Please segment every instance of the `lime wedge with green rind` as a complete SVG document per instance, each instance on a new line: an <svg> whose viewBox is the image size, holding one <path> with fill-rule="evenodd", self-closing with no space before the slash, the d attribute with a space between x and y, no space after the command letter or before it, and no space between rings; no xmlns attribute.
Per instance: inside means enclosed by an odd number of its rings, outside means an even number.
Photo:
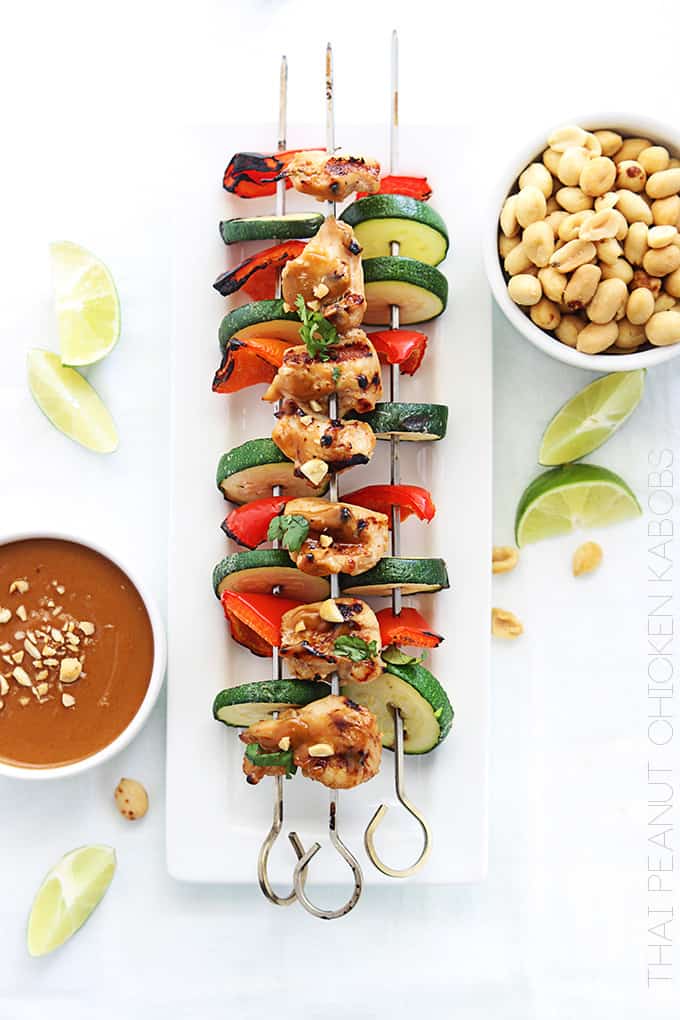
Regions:
<svg viewBox="0 0 680 1020"><path fill-rule="evenodd" d="M539 463L545 466L561 465L572 462L588 454L600 446L616 432L636 408L644 392L645 369L634 371L609 374L596 380L571 398L556 414L547 427L543 437L539 454Z"/></svg>
<svg viewBox="0 0 680 1020"><path fill-rule="evenodd" d="M588 464L574 464L546 471L531 482L521 497L516 514L515 531L517 545L521 546L547 538L570 533L575 529L601 527L624 521L641 515L642 510L633 492L620 476L605 468Z"/></svg>
<svg viewBox="0 0 680 1020"><path fill-rule="evenodd" d="M95 255L73 242L61 241L50 244L50 251L61 357L63 364L73 366L90 365L102 359L113 349L120 336L120 307L116 286L108 269Z"/></svg>
<svg viewBox="0 0 680 1020"><path fill-rule="evenodd" d="M47 875L43 881L33 903L28 922L27 939L28 952L35 957L46 955L65 943L88 919L105 894L112 880L116 866L116 855L113 848L101 845L91 845L76 849L65 855Z"/></svg>
<svg viewBox="0 0 680 1020"><path fill-rule="evenodd" d="M37 404L56 428L91 451L102 453L112 453L118 447L118 437L116 427L108 410L90 383L74 369L63 365L57 354L39 349L32 349L28 355L28 376L30 390Z"/></svg>

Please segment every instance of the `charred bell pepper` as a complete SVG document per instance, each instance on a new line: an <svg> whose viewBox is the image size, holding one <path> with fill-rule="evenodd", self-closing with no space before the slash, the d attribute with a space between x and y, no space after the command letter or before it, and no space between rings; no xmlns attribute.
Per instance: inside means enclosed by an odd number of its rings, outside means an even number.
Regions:
<svg viewBox="0 0 680 1020"><path fill-rule="evenodd" d="M237 592L226 590L220 596L225 615L230 624L232 636L236 641L260 656L272 657L272 646L279 646L281 639L281 620L284 613L299 606L300 602L272 595Z"/></svg>
<svg viewBox="0 0 680 1020"><path fill-rule="evenodd" d="M436 512L436 508L429 491L420 486L400 484L401 485L370 485L343 495L343 501L352 504L383 513L387 515L391 526L391 510L393 506L399 507L402 522L414 513L420 519L428 522L432 520Z"/></svg>
<svg viewBox="0 0 680 1020"><path fill-rule="evenodd" d="M297 149L271 154L244 152L236 153L229 162L223 177L223 186L227 191L243 198L254 198L276 194L276 186L291 159L297 152L314 150ZM290 183L286 180L286 188L290 187Z"/></svg>
<svg viewBox="0 0 680 1020"><path fill-rule="evenodd" d="M252 337L245 339L232 338L226 346L220 366L215 374L212 385L213 392L222 393L233 393L250 386L260 383L270 383L273 379L277 368L282 365L284 352L291 346L291 342L277 339Z"/></svg>
<svg viewBox="0 0 680 1020"><path fill-rule="evenodd" d="M288 500L280 497L268 497L259 499L235 508L230 512L221 525L223 531L238 544L250 549L254 549L267 540L267 532L272 519L282 513Z"/></svg>
<svg viewBox="0 0 680 1020"><path fill-rule="evenodd" d="M243 288L255 301L274 298L278 273L287 261L298 257L304 249L306 243L294 240L270 247L246 259L234 268L219 276L212 287L225 297Z"/></svg>
<svg viewBox="0 0 680 1020"><path fill-rule="evenodd" d="M378 194L396 194L414 198L421 201L426 201L432 196L432 190L427 179L423 177L388 175L381 179ZM367 193L357 193L357 198L366 197Z"/></svg>
<svg viewBox="0 0 680 1020"><path fill-rule="evenodd" d="M414 375L422 362L427 345L428 339L426 334L416 331L401 329L392 329L373 332L369 336L383 364L395 364L400 366L400 374Z"/></svg>
<svg viewBox="0 0 680 1020"><path fill-rule="evenodd" d="M426 620L418 611L411 607L404 607L399 615L395 615L390 607L380 610L376 615L379 624L382 642L383 646L389 645L425 647L436 647L444 640L443 636L431 630Z"/></svg>

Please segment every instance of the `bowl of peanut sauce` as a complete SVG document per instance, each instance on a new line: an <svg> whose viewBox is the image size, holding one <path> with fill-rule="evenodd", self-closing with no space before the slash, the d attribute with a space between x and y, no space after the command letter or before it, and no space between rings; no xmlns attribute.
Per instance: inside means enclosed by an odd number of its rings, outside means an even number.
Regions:
<svg viewBox="0 0 680 1020"><path fill-rule="evenodd" d="M109 759L125 747L146 723L162 688L166 662L165 636L161 616L153 598L115 556L94 544L69 535L51 534L19 534L0 539L0 775L31 779L55 778L75 774Z"/></svg>

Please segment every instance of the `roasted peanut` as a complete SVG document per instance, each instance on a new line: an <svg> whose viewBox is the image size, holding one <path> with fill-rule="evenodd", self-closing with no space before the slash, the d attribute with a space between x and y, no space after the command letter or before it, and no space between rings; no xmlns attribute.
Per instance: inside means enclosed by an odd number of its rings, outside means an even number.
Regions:
<svg viewBox="0 0 680 1020"><path fill-rule="evenodd" d="M651 206L654 225L672 225L678 227L680 224L680 196L674 195L666 198L655 200Z"/></svg>
<svg viewBox="0 0 680 1020"><path fill-rule="evenodd" d="M585 326L585 322L576 315L564 315L555 331L557 338L569 347L576 348L578 335Z"/></svg>
<svg viewBox="0 0 680 1020"><path fill-rule="evenodd" d="M680 168L674 168L660 171L651 175L648 179L646 187L647 194L653 199L660 199L680 193Z"/></svg>
<svg viewBox="0 0 680 1020"><path fill-rule="evenodd" d="M636 161L632 160L624 160L617 165L615 183L618 189L628 189L634 192L640 192L644 190L647 179L647 175L642 165Z"/></svg>
<svg viewBox="0 0 680 1020"><path fill-rule="evenodd" d="M580 331L577 338L577 350L583 353L596 354L605 350L615 342L618 336L618 326L616 322L609 322L605 324L597 324L591 322Z"/></svg>
<svg viewBox="0 0 680 1020"><path fill-rule="evenodd" d="M600 130L593 132L600 143L601 150L601 154L605 156L612 157L619 151L623 144L623 139L618 133L608 130Z"/></svg>
<svg viewBox="0 0 680 1020"><path fill-rule="evenodd" d="M644 169L648 175L668 169L669 159L669 153L667 149L662 146L654 145L642 150L638 155L637 161Z"/></svg>
<svg viewBox="0 0 680 1020"><path fill-rule="evenodd" d="M650 290L656 298L661 290L661 280L657 277L649 275L644 269L636 269L633 275L632 285L632 289L640 287L646 288Z"/></svg>
<svg viewBox="0 0 680 1020"><path fill-rule="evenodd" d="M627 288L621 279L612 278L601 282L598 286L592 299L586 309L586 313L591 322L601 325L611 322L625 303L628 295Z"/></svg>
<svg viewBox="0 0 680 1020"><path fill-rule="evenodd" d="M497 574L506 573L514 569L519 559L519 553L516 548L507 546L494 546L492 552L492 573Z"/></svg>
<svg viewBox="0 0 680 1020"><path fill-rule="evenodd" d="M114 799L121 814L129 820L137 820L143 817L148 812L149 800L147 792L143 785L134 779L122 778L114 792Z"/></svg>
<svg viewBox="0 0 680 1020"><path fill-rule="evenodd" d="M680 269L676 269L667 276L664 281L664 285L665 289L672 297L680 299Z"/></svg>
<svg viewBox="0 0 680 1020"><path fill-rule="evenodd" d="M580 147L573 147L565 150L561 156L558 168L557 175L561 183L567 186L574 186L578 185L581 173L585 165L591 157L587 149Z"/></svg>
<svg viewBox="0 0 680 1020"><path fill-rule="evenodd" d="M599 567L603 558L603 551L599 544L591 541L582 544L574 551L572 562L572 570L574 576L580 576L593 571Z"/></svg>
<svg viewBox="0 0 680 1020"><path fill-rule="evenodd" d="M611 190L616 178L617 170L616 166L609 157L599 156L590 160L583 166L579 180L580 189L590 197L600 196Z"/></svg>
<svg viewBox="0 0 680 1020"><path fill-rule="evenodd" d="M538 277L541 284L544 295L551 301L561 304L564 296L565 290L567 285L568 277L552 267L548 266L539 270Z"/></svg>
<svg viewBox="0 0 680 1020"><path fill-rule="evenodd" d="M594 209L599 212L605 209L610 209L615 207L618 201L618 193L615 191L608 191L603 195L597 197L594 201Z"/></svg>
<svg viewBox="0 0 680 1020"><path fill-rule="evenodd" d="M655 306L654 296L651 291L645 288L637 288L632 291L628 297L626 305L626 317L632 324L639 325L643 324L654 314Z"/></svg>
<svg viewBox="0 0 680 1020"><path fill-rule="evenodd" d="M658 225L648 229L648 244L651 249L659 249L665 247L673 242L678 233L676 227L671 225Z"/></svg>
<svg viewBox="0 0 680 1020"><path fill-rule="evenodd" d="M541 300L542 294L541 282L536 278L526 273L522 273L512 277L508 284L508 293L512 300L517 304L525 306L532 306L536 304Z"/></svg>
<svg viewBox="0 0 680 1020"><path fill-rule="evenodd" d="M554 130L548 138L548 144L550 148L560 153L564 153L567 149L577 146L584 146L588 133L580 127L575 125L568 125Z"/></svg>
<svg viewBox="0 0 680 1020"><path fill-rule="evenodd" d="M561 318L559 306L545 297L544 297L530 308L530 316L535 325L542 329L550 331L555 329L559 325Z"/></svg>
<svg viewBox="0 0 680 1020"><path fill-rule="evenodd" d="M625 237L628 230L628 226L622 214L615 209L611 208L592 213L582 224L579 231L579 238L586 240L596 241L617 237L622 230Z"/></svg>
<svg viewBox="0 0 680 1020"><path fill-rule="evenodd" d="M505 201L502 208L500 216L500 226L503 233L506 237L512 237L519 233L520 229L516 214L517 195L510 195Z"/></svg>
<svg viewBox="0 0 680 1020"><path fill-rule="evenodd" d="M624 242L624 253L628 262L635 266L641 265L645 254L648 249L648 232L647 225L641 221L631 224Z"/></svg>
<svg viewBox="0 0 680 1020"><path fill-rule="evenodd" d="M558 227L558 235L561 240L566 243L579 237L580 230L584 223L588 221L593 214L591 209L587 209L579 212L568 214L564 214L564 218L560 223Z"/></svg>
<svg viewBox="0 0 680 1020"><path fill-rule="evenodd" d="M654 313L645 325L645 334L648 340L656 346L665 346L680 342L680 312L673 310Z"/></svg>
<svg viewBox="0 0 680 1020"><path fill-rule="evenodd" d="M523 232L522 241L525 253L535 266L546 267L554 250L554 235L551 227L544 219L530 224Z"/></svg>
<svg viewBox="0 0 680 1020"><path fill-rule="evenodd" d="M665 247L657 249L650 248L645 255L643 259L643 268L650 276L663 277L673 272L680 267L680 248L673 244L669 244Z"/></svg>
<svg viewBox="0 0 680 1020"><path fill-rule="evenodd" d="M513 276L524 272L533 265L525 250L523 244L520 243L512 249L504 259L504 267L505 271L508 275Z"/></svg>
<svg viewBox="0 0 680 1020"><path fill-rule="evenodd" d="M584 308L592 299L598 287L601 277L601 270L598 266L591 264L585 264L576 269L569 280L564 293L564 303L571 312Z"/></svg>
<svg viewBox="0 0 680 1020"><path fill-rule="evenodd" d="M570 272L594 258L596 254L596 248L592 242L576 239L569 242L553 253L550 259L550 265L564 273Z"/></svg>
<svg viewBox="0 0 680 1020"><path fill-rule="evenodd" d="M523 633L523 627L520 621L512 612L497 608L492 608L491 628L493 636L508 639L515 639Z"/></svg>
<svg viewBox="0 0 680 1020"><path fill-rule="evenodd" d="M621 189L618 194L619 195L616 208L621 212L630 225L639 221L651 226L653 221L651 209L642 196L628 189Z"/></svg>
<svg viewBox="0 0 680 1020"><path fill-rule="evenodd" d="M614 163L619 163L626 160L636 160L641 152L652 145L651 140L639 138L628 138L623 141L623 143L614 156Z"/></svg>
<svg viewBox="0 0 680 1020"><path fill-rule="evenodd" d="M676 308L677 301L673 296L663 290L654 302L654 312L668 311Z"/></svg>
<svg viewBox="0 0 680 1020"><path fill-rule="evenodd" d="M520 190L517 197L514 209L516 217L520 225L524 228L528 227L532 223L544 219L546 215L546 198L542 191L537 187L533 185L528 185Z"/></svg>
<svg viewBox="0 0 680 1020"><path fill-rule="evenodd" d="M552 213L561 209L557 201L552 194L546 201L546 209L548 217Z"/></svg>
<svg viewBox="0 0 680 1020"><path fill-rule="evenodd" d="M607 238L595 243L596 249L597 257L603 265L615 263L623 254L623 249L618 240L614 238Z"/></svg>
<svg viewBox="0 0 680 1020"><path fill-rule="evenodd" d="M550 198L553 188L553 180L550 171L541 163L535 163L529 165L519 178L519 187L522 189L527 186L534 186L543 192L546 199Z"/></svg>
<svg viewBox="0 0 680 1020"><path fill-rule="evenodd" d="M561 157L561 153L553 149L549 148L543 152L542 157L543 163L551 174L556 177L559 164Z"/></svg>
<svg viewBox="0 0 680 1020"><path fill-rule="evenodd" d="M633 324L625 317L618 322L618 328L619 332L616 342L616 346L625 351L628 351L636 348L645 342L645 335L643 325Z"/></svg>
<svg viewBox="0 0 680 1020"><path fill-rule="evenodd" d="M603 279L609 279L616 278L620 279L627 285L632 281L634 273L632 266L623 258L617 258L612 264L603 263L601 267Z"/></svg>
<svg viewBox="0 0 680 1020"><path fill-rule="evenodd" d="M548 214L544 222L548 223L553 232L554 237L557 238L559 234L559 228L564 221L569 215L566 211L559 209L561 210L554 211Z"/></svg>
<svg viewBox="0 0 680 1020"><path fill-rule="evenodd" d="M578 187L563 187L557 191L555 196L560 206L568 212L574 213L593 208L593 198L587 195Z"/></svg>
<svg viewBox="0 0 680 1020"><path fill-rule="evenodd" d="M591 157L598 157L602 155L602 150L600 140L598 139L596 134L590 132L586 132L586 137L583 144L584 148L588 151Z"/></svg>
<svg viewBox="0 0 680 1020"><path fill-rule="evenodd" d="M517 235L513 237L507 237L500 231L498 239L498 247L501 258L505 259L510 252L521 243L521 237Z"/></svg>

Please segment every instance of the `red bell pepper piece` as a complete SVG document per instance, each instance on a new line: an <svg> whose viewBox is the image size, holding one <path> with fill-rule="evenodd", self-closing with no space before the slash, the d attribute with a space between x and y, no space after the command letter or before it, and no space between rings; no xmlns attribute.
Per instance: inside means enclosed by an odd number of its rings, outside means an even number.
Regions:
<svg viewBox="0 0 680 1020"><path fill-rule="evenodd" d="M221 602L234 639L258 655L272 657L272 646L279 646L281 641L281 620L284 613L301 605L298 601L278 597L274 595L245 593L226 590L221 594Z"/></svg>
<svg viewBox="0 0 680 1020"><path fill-rule="evenodd" d="M400 366L400 374L414 375L422 362L428 342L428 338L426 334L416 331L401 329L371 332L368 336L375 347L381 362L385 364L396 364Z"/></svg>
<svg viewBox="0 0 680 1020"><path fill-rule="evenodd" d="M388 175L380 179L379 194L395 194L414 198L421 201L427 201L433 193L427 178L423 177ZM364 198L368 193L363 192L357 194L357 198Z"/></svg>
<svg viewBox="0 0 680 1020"><path fill-rule="evenodd" d="M269 525L272 519L283 512L288 499L280 497L268 497L259 499L233 509L224 520L221 526L224 532L237 543L250 549L254 549L267 540L267 533Z"/></svg>
<svg viewBox="0 0 680 1020"><path fill-rule="evenodd" d="M397 506L400 510L400 521L404 521L414 513L420 520L431 521L435 515L436 509L428 490L422 487L413 485L371 485L343 495L342 501L386 514L389 519L391 528L391 506Z"/></svg>
<svg viewBox="0 0 680 1020"><path fill-rule="evenodd" d="M268 248L246 259L234 268L220 275L212 286L223 296L228 296L242 288L255 300L274 298L277 275L286 262L299 256L304 249L305 242L293 240Z"/></svg>
<svg viewBox="0 0 680 1020"><path fill-rule="evenodd" d="M226 190L242 198L254 198L276 194L276 182L283 176L283 172L295 153L303 151L316 151L307 149L298 149L270 154L244 152L236 153L231 159L224 173L223 186ZM286 180L286 188L291 187L290 182Z"/></svg>
<svg viewBox="0 0 680 1020"><path fill-rule="evenodd" d="M416 610L410 607L404 607L399 615L395 615L391 608L380 610L376 615L380 628L381 638L383 646L392 644L422 647L436 647L444 640L443 636L431 631L425 618Z"/></svg>
<svg viewBox="0 0 680 1020"><path fill-rule="evenodd" d="M222 393L233 393L250 386L260 383L270 383L273 379L277 368L282 365L284 352L293 345L291 341L268 338L250 337L242 340L234 338L229 341L225 349L220 366L215 374L212 385L213 392Z"/></svg>

